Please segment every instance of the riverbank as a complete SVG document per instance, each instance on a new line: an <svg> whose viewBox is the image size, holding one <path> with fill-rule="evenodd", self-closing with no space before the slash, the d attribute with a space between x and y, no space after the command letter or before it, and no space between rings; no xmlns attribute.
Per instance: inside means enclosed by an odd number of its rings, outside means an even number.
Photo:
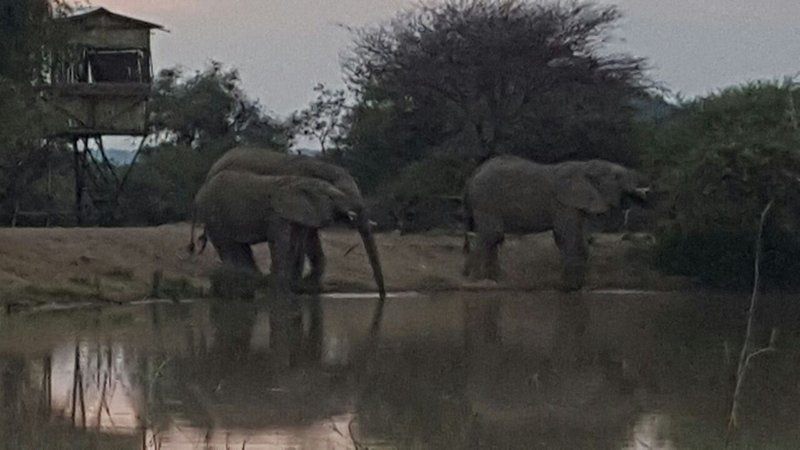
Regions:
<svg viewBox="0 0 800 450"><path fill-rule="evenodd" d="M157 294L165 296L198 296L209 290L209 273L220 263L211 245L204 254L191 256L186 251L189 238L189 225L172 224L158 227L134 228L0 228L0 301L4 303L23 303L88 301L123 303L152 296L154 278L159 278ZM377 235L388 291L405 291L509 289L520 290L551 290L559 287L560 259L550 233L507 238L500 253L505 278L501 283L465 281L460 274L463 263L462 238L456 234L399 235L393 232ZM649 244L624 239L620 234L598 234L593 239L587 287L593 289L675 290L688 286L687 279L663 275L650 266ZM374 290L371 272L357 233L349 230L328 230L323 233L323 243L328 260L324 291L370 292ZM263 270L267 271L268 251L266 244L255 247L256 256Z"/></svg>

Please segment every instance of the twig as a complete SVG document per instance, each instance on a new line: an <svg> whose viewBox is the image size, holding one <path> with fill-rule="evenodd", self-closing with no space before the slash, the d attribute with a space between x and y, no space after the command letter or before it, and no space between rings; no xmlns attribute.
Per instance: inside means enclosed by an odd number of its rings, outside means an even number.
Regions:
<svg viewBox="0 0 800 450"><path fill-rule="evenodd" d="M773 205L774 200L770 200L761 213L756 241L756 248L754 266L754 280L750 306L748 311L746 332L740 355L736 377L736 383L730 412L726 437L726 447L729 445L731 437L739 425L739 402L748 364L753 357L770 351L774 351L774 340L776 333L774 330L769 347L750 352L755 313L760 285L760 263L762 251L762 240L765 221L768 214Z"/></svg>

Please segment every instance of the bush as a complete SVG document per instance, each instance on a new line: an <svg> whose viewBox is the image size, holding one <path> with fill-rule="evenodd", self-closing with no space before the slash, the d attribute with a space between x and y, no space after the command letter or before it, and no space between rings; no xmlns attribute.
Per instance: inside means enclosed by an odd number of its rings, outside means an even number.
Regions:
<svg viewBox="0 0 800 450"><path fill-rule="evenodd" d="M412 201L421 198L441 196L461 196L467 180L475 169L475 164L455 157L435 156L418 162L412 163L406 167L392 180L383 189L397 199L404 202Z"/></svg>
<svg viewBox="0 0 800 450"><path fill-rule="evenodd" d="M221 155L236 143L225 140L213 142L201 149L193 149L182 145L172 144L165 144L158 146L142 157L141 162L134 167L129 181L120 200L120 222L129 225L156 225L188 219L194 195L201 186L210 167Z"/></svg>
<svg viewBox="0 0 800 450"><path fill-rule="evenodd" d="M659 190L669 192L670 223L661 232L657 261L662 268L678 273L697 276L704 281L717 286L740 287L752 283L753 248L759 216L766 204L773 200L774 206L766 225L765 236L764 277L782 286L791 284L798 268L800 241L795 237L800 229L800 132L795 106L800 99L797 87L791 82L759 82L731 88L688 103L654 133L654 144L643 158L654 174Z"/></svg>

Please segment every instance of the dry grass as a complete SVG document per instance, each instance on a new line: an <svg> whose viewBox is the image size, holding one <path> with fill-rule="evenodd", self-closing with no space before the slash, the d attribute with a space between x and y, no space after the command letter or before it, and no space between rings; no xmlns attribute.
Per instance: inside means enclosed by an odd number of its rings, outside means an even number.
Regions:
<svg viewBox="0 0 800 450"><path fill-rule="evenodd" d="M154 271L162 271L164 279L180 280L197 287L208 288L208 274L219 264L212 246L202 255L190 256L186 251L189 235L188 224L173 224L150 228L0 229L0 300L8 302L94 300L123 302L142 298L148 294ZM393 290L487 289L553 289L559 286L559 256L550 233L521 237L507 237L500 259L507 278L499 284L466 282L460 275L463 262L461 237L456 235L400 235L389 233L377 235L388 289ZM665 277L651 269L647 261L647 248L621 239L619 235L597 235L593 244L588 283L591 288L671 289L683 282L678 279ZM357 233L349 230L329 230L322 234L328 262L324 288L329 291L349 290L370 291L374 289L371 273ZM269 252L264 244L256 247L256 256L265 271ZM357 248L344 257L345 252L355 244Z"/></svg>

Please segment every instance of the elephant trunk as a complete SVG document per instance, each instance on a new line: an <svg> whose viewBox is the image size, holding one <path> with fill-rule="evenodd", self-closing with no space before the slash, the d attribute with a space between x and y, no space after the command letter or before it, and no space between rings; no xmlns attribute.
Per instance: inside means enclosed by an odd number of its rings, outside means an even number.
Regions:
<svg viewBox="0 0 800 450"><path fill-rule="evenodd" d="M386 296L383 276L380 259L375 241L369 222L365 218L359 221L358 230L363 242L373 273L374 278L378 288L381 304L385 301Z"/></svg>

